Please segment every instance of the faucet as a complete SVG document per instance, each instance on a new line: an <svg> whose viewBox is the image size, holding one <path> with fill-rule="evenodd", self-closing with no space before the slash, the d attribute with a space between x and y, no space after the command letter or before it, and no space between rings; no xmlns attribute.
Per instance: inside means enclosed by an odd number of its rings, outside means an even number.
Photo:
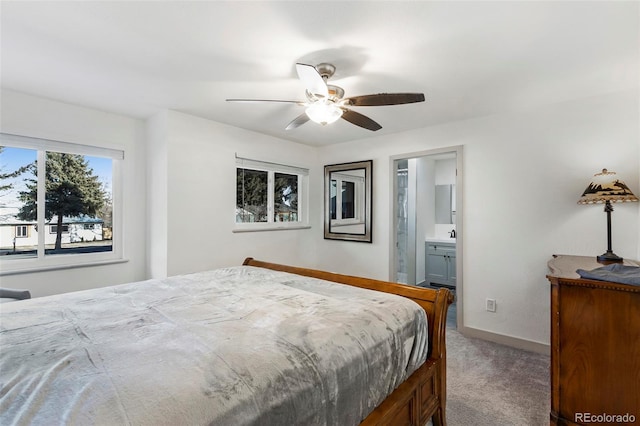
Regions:
<svg viewBox="0 0 640 426"><path fill-rule="evenodd" d="M456 238L456 230L454 229L449 232L450 236L450 238Z"/></svg>

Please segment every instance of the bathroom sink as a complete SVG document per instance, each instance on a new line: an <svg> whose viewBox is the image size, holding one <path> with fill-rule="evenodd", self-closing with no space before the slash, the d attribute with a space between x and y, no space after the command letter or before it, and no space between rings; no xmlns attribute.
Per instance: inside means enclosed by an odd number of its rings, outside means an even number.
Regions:
<svg viewBox="0 0 640 426"><path fill-rule="evenodd" d="M437 243L451 243L455 244L456 242L456 238L448 238L450 237L442 238L434 238L428 237L430 238L426 238L426 242Z"/></svg>

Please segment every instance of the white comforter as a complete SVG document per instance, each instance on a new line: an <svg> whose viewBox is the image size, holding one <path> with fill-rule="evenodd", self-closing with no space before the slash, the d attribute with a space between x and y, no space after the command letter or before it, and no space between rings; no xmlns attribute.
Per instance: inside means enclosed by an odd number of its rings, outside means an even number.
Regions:
<svg viewBox="0 0 640 426"><path fill-rule="evenodd" d="M237 267L4 304L0 309L0 425L56 425L60 424L137 425L356 425L398 385L427 359L427 318L419 306L406 298L259 268Z"/></svg>

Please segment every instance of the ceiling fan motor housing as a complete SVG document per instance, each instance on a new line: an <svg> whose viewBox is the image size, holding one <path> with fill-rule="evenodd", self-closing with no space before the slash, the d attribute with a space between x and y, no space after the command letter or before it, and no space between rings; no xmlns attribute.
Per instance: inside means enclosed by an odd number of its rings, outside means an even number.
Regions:
<svg viewBox="0 0 640 426"><path fill-rule="evenodd" d="M342 99L344 95L344 89L338 86L332 85L327 85L328 92L329 96L327 100L336 103ZM324 100L324 96L312 93L308 90L305 91L307 99L311 102L315 102L319 100Z"/></svg>
<svg viewBox="0 0 640 426"><path fill-rule="evenodd" d="M316 69L320 75L325 81L332 76L335 72L336 68L334 65L327 63L321 63L315 66Z"/></svg>

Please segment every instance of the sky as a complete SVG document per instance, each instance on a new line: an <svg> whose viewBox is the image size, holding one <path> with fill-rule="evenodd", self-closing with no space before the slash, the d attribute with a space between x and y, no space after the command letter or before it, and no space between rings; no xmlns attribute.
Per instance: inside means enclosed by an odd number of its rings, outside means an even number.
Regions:
<svg viewBox="0 0 640 426"><path fill-rule="evenodd" d="M3 173L8 173L13 171L36 160L37 156L37 151L32 149L5 147L0 154L0 171ZM84 156L88 162L90 167L95 175L99 176L99 181L106 185L106 188L110 190L112 186L112 159L100 157ZM14 189L8 193L0 195L0 207L15 206L21 203L16 199L19 191L24 188L23 181L26 178L30 178L31 174L24 174L16 178L8 180L14 183Z"/></svg>

